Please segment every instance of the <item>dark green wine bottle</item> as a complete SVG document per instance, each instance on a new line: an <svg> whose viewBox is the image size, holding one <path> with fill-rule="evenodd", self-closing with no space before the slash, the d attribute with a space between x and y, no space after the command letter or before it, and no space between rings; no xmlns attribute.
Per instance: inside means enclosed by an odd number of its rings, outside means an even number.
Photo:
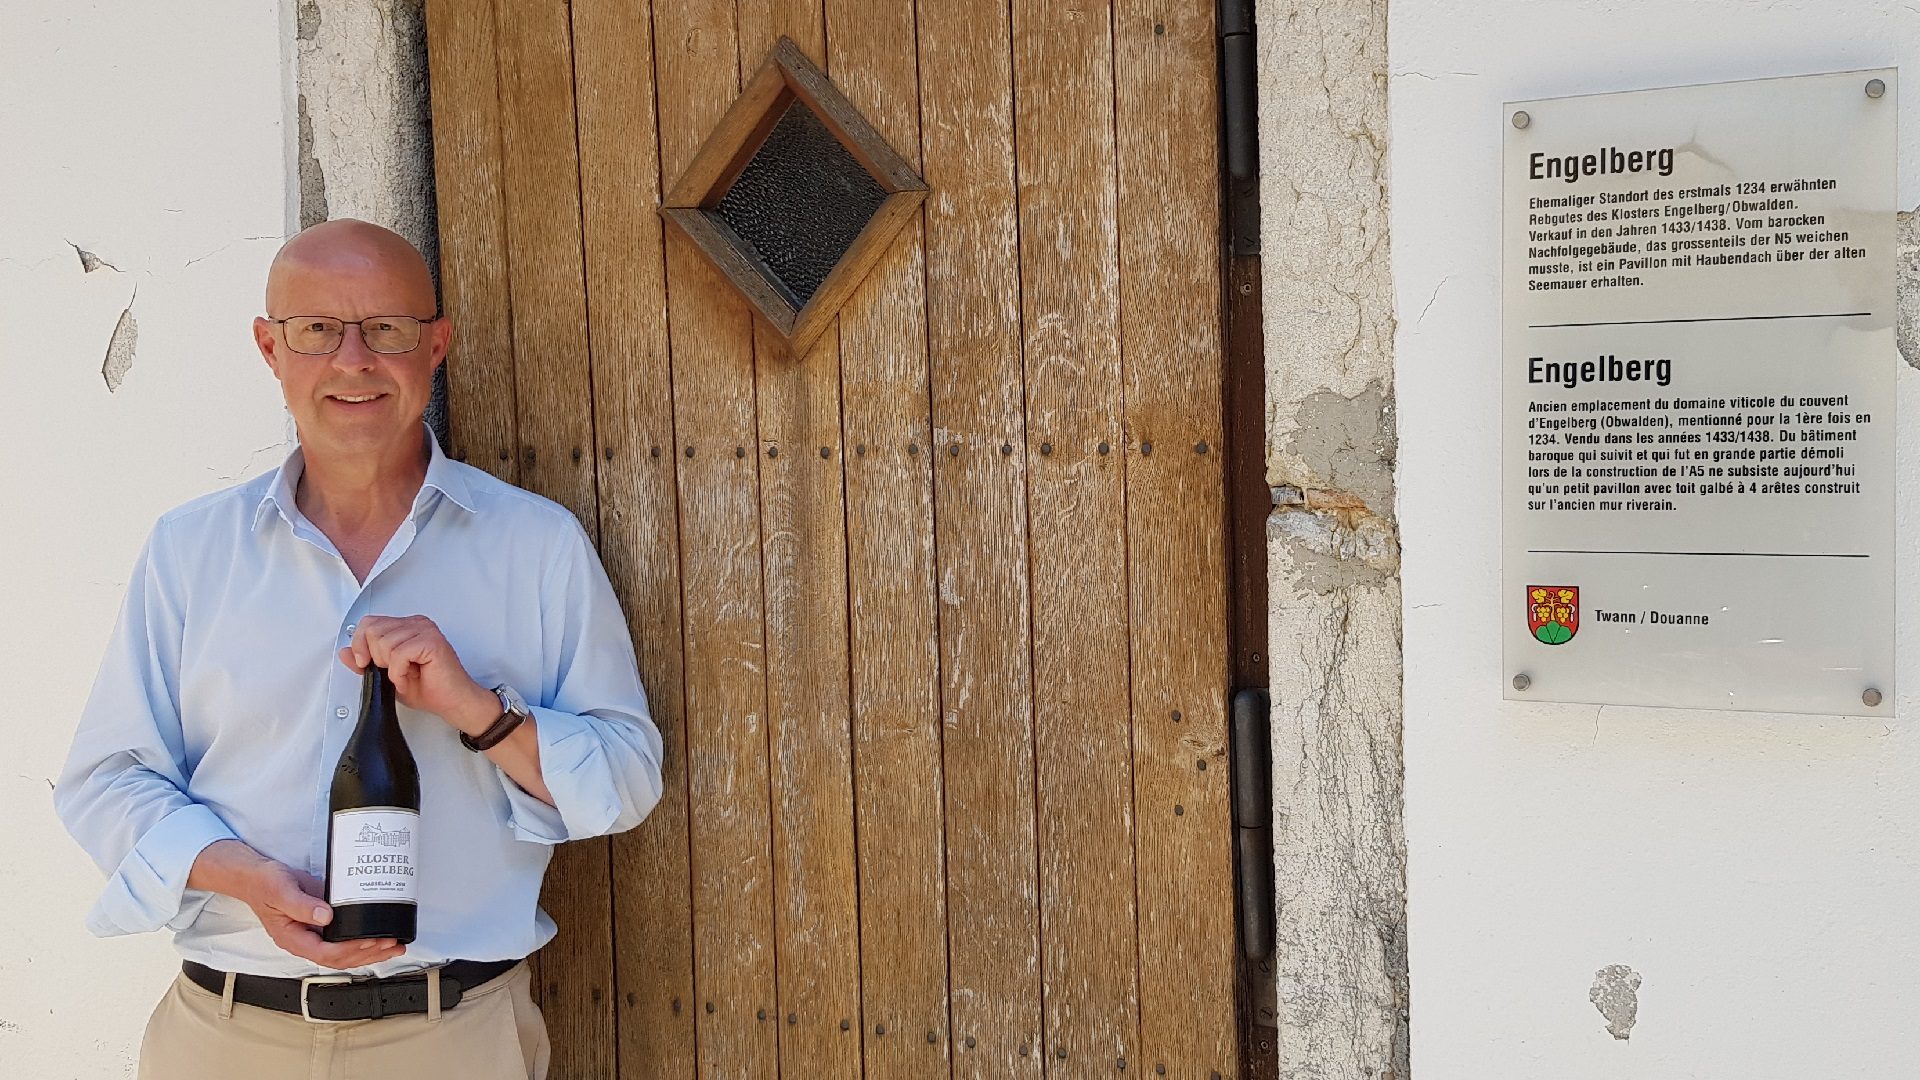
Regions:
<svg viewBox="0 0 1920 1080"><path fill-rule="evenodd" d="M333 908L333 920L320 931L323 939L331 942L391 937L404 944L415 940L417 929L417 868L420 791L419 772L397 717L395 691L387 670L370 664L364 674L360 717L336 765L331 788L325 900Z"/></svg>

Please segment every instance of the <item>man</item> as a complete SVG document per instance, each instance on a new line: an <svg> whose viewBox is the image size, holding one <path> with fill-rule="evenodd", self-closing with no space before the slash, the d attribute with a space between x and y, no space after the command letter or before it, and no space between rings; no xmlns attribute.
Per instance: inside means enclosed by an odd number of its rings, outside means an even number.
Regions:
<svg viewBox="0 0 1920 1080"><path fill-rule="evenodd" d="M443 456L421 418L452 337L421 256L398 235L360 221L316 225L287 242L273 263L254 337L296 423L300 446L278 470L164 514L146 543L55 795L61 820L110 877L87 923L102 936L172 928L185 968L150 1019L140 1054L142 1080L288 1080L340 1076L534 1080L545 1075L548 1046L523 960L556 933L536 901L553 845L633 827L660 798L661 737L649 716L623 614L585 534L566 509ZM421 785L417 940L325 942L318 931L333 915L321 898L332 770L357 717L362 672L370 662L390 671Z"/></svg>

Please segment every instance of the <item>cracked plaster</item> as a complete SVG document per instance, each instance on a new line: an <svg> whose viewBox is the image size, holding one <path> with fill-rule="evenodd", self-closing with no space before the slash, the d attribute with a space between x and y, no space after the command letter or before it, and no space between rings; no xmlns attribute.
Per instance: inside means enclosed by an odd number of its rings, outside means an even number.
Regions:
<svg viewBox="0 0 1920 1080"><path fill-rule="evenodd" d="M1267 361L1267 477L1277 504L1268 524L1277 919L1276 952L1280 1072L1294 1080L1378 1080L1408 1076L1405 850L1401 819L1401 624L1398 540L1394 509L1393 334L1386 175L1386 5L1384 0L1265 0L1259 4L1263 302Z"/></svg>
<svg viewBox="0 0 1920 1080"><path fill-rule="evenodd" d="M1920 369L1920 208L1897 214L1896 241L1896 336L1900 353L1909 365Z"/></svg>
<svg viewBox="0 0 1920 1080"><path fill-rule="evenodd" d="M1643 982L1642 976L1629 966L1617 964L1607 966L1597 971L1588 998L1606 1021L1606 1030L1616 1041L1627 1041L1637 1020L1638 1004L1638 991Z"/></svg>
<svg viewBox="0 0 1920 1080"><path fill-rule="evenodd" d="M303 0L297 11L297 58L302 150L302 222L354 216L392 228L420 247L434 263L437 231L432 176L424 12L421 0Z"/></svg>
<svg viewBox="0 0 1920 1080"><path fill-rule="evenodd" d="M138 335L138 325L133 313L133 302L131 298L127 306L121 313L111 334L102 367L102 375L109 392L117 391L132 368Z"/></svg>

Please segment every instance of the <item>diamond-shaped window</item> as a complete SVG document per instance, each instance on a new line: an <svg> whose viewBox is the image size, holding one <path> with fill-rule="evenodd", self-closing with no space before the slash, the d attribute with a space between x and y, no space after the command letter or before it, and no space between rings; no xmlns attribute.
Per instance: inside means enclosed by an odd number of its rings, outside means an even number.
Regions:
<svg viewBox="0 0 1920 1080"><path fill-rule="evenodd" d="M692 241L801 357L828 324L927 194L921 179L790 40L783 38L664 199L661 213Z"/></svg>

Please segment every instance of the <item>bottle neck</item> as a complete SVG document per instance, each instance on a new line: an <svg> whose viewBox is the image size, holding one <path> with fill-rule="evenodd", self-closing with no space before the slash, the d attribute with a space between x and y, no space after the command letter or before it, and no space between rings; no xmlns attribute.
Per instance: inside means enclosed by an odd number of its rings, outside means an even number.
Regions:
<svg viewBox="0 0 1920 1080"><path fill-rule="evenodd" d="M370 663L363 674L362 699L360 713L362 725L373 719L397 719L395 689L386 669Z"/></svg>

